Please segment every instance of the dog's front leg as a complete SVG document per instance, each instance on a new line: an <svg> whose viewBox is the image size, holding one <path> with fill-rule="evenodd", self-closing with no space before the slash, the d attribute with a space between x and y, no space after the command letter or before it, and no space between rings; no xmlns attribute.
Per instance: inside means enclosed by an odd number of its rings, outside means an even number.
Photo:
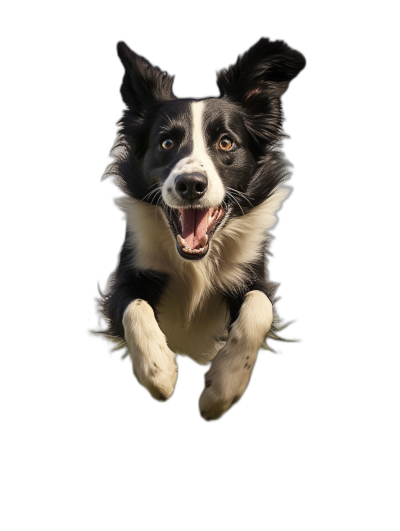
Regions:
<svg viewBox="0 0 400 531"><path fill-rule="evenodd" d="M145 300L137 299L130 303L123 315L123 324L125 337L132 360L134 374L138 380L151 394L156 400L167 400L173 393L177 377L177 367L175 361L175 355L168 347L166 339L157 322L152 308Z"/></svg>
<svg viewBox="0 0 400 531"><path fill-rule="evenodd" d="M226 345L220 350L212 362L210 370L205 375L206 386L200 398L199 404L201 415L207 420L218 419L242 396L249 382L259 349L271 327L273 316L272 304L264 293L256 289L247 293L242 304L238 317L231 327Z"/></svg>

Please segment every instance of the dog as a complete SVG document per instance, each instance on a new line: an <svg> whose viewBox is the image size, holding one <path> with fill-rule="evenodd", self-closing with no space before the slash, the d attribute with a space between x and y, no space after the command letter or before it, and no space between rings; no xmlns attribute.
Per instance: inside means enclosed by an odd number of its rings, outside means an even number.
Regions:
<svg viewBox="0 0 400 531"><path fill-rule="evenodd" d="M173 78L134 52L123 42L118 43L117 50L125 70L120 92L127 107L119 123L120 129L112 153L115 158L104 176L114 175L125 196L117 202L126 215L126 235L116 270L111 275L106 293L101 295L100 309L108 324L105 335L128 349L136 378L156 400L166 400L172 395L177 379L176 354L186 354L201 364L212 363L205 377L205 386L199 402L201 416L207 420L218 419L241 398L249 382L261 346L267 347L266 338L282 339L277 335L279 321L274 307L276 286L268 277L266 256L269 238L267 231L276 223L276 213L290 190L282 185L288 176L287 164L280 150L283 137L281 99L290 82L305 66L304 56L283 42L262 38L232 65L216 74L220 96L201 99L177 99L172 92Z"/></svg>

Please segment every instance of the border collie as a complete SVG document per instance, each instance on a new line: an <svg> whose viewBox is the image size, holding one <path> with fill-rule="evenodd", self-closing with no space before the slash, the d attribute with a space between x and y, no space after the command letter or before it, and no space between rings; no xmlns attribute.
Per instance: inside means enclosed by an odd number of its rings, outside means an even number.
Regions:
<svg viewBox="0 0 400 531"><path fill-rule="evenodd" d="M113 153L116 159L107 169L105 175L114 175L125 196L118 202L127 219L126 237L121 251L118 265L100 302L101 310L109 325L105 335L128 349L136 378L157 400L166 400L173 394L177 376L176 353L185 354L202 364L211 363L199 402L201 415L207 420L218 419L242 396L248 384L260 348L268 336L277 340L278 320L273 307L276 285L268 280L266 257L269 230L276 222L275 215L289 190L281 185L288 175L286 162L279 149L283 137L281 99L291 80L305 67L305 57L282 42L262 38L233 65L216 74L221 96L201 99L177 99L172 92L173 78L134 52L123 42L118 43L118 54L126 70L120 91L126 105Z"/></svg>

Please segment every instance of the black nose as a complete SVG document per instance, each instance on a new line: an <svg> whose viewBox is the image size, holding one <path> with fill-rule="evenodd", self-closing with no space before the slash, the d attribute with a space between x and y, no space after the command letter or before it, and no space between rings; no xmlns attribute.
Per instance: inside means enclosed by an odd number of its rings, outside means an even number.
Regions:
<svg viewBox="0 0 400 531"><path fill-rule="evenodd" d="M179 175L175 180L175 188L177 193L183 198L189 200L197 199L203 196L207 188L208 184L207 178L203 173L187 173Z"/></svg>

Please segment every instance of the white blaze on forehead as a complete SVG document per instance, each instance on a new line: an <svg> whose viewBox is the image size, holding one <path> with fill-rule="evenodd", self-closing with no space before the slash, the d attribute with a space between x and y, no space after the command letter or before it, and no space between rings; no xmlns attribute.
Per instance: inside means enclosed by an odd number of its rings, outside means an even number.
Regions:
<svg viewBox="0 0 400 531"><path fill-rule="evenodd" d="M175 179L179 174L197 172L205 174L208 180L208 187L201 201L201 206L205 208L216 207L220 205L224 199L225 193L224 187L220 177L208 152L204 136L204 101L191 102L192 124L192 129L191 133L193 148L192 153L188 156L180 160L174 167L163 185L162 194L164 200L169 206L176 207L181 207L183 202L179 195L175 192ZM169 193L168 189L172 190Z"/></svg>

